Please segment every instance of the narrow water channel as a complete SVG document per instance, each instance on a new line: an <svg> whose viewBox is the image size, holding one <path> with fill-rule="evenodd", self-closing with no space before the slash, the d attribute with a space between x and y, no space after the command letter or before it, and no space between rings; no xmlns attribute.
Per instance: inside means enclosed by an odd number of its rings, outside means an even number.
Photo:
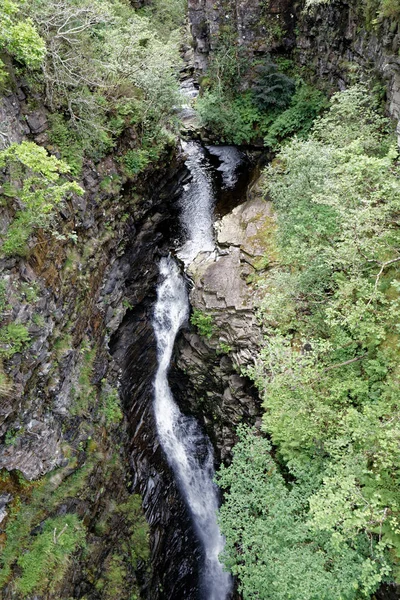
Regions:
<svg viewBox="0 0 400 600"><path fill-rule="evenodd" d="M192 517L195 530L204 552L204 563L199 570L201 574L200 595L204 600L227 600L232 588L232 580L219 561L219 554L223 551L224 541L217 524L218 491L213 481L214 473L214 457L211 444L194 418L183 415L175 402L168 383L168 372L177 334L189 317L188 293L178 263L171 257L161 259L160 268L161 281L158 287L153 326L157 342L158 368L154 383L154 410L159 440L175 476L179 488ZM187 265L201 252L213 251L213 216L214 200L211 181L204 161L201 147L193 143L184 145L188 158L186 163L193 177L187 186L181 200L181 223L184 242L178 254Z"/></svg>

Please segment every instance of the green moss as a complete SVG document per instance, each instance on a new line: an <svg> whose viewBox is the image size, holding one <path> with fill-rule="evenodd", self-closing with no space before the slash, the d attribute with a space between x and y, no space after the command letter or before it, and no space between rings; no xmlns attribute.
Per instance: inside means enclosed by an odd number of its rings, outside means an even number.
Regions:
<svg viewBox="0 0 400 600"><path fill-rule="evenodd" d="M70 556L85 544L85 529L80 519L74 513L47 519L41 527L41 532L34 538L27 551L19 557L17 562L22 571L22 575L15 582L16 589L24 597L34 592L41 593L48 589L54 589L62 579L68 567Z"/></svg>
<svg viewBox="0 0 400 600"><path fill-rule="evenodd" d="M26 348L30 341L30 336L27 328L24 324L13 322L15 323L10 323L0 328L0 357L11 358L14 354L22 352Z"/></svg>

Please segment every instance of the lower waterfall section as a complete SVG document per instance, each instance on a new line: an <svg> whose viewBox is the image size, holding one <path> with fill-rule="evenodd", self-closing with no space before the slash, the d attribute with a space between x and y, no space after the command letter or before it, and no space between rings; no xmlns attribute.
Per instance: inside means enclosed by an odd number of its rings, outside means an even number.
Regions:
<svg viewBox="0 0 400 600"><path fill-rule="evenodd" d="M147 600L221 600L226 597L226 582L230 580L217 561L221 540L216 524L215 514L218 503L218 491L213 484L213 453L203 433L206 419L211 415L196 414L196 421L177 412L182 437L188 442L190 437L194 457L208 482L202 489L211 490L208 515L215 526L212 534L200 519L195 519L195 505L199 500L204 504L204 492L195 492L190 502L180 478L161 444L154 406L154 387L156 374L160 369L158 343L154 326L154 312L160 290L160 283L169 279L168 273L160 274L159 268L172 248L179 246L178 257L189 266L194 256L205 250L213 262L214 256L213 212L218 214L222 192L227 194L230 209L244 197L247 182L251 174L244 154L240 166L225 158L225 153L232 154L231 149L218 148L218 156L193 141L183 145L185 166L180 162L151 181L143 194L143 209L135 221L129 243L120 261L115 263L109 285L110 294L119 278L125 280L126 299L129 303L118 329L110 341L110 349L119 373L122 401L128 424L129 446L133 491L140 494L150 531L151 571L139 566L141 597ZM166 378L168 367L170 384L178 378L183 386L186 382L176 370L174 340L171 339L172 362L168 357L164 366ZM185 391L174 389L174 397L187 415L193 414L192 406L186 402ZM182 291L187 312L187 292L177 264L170 260L183 287L173 287ZM231 181L237 180L233 188L225 189L226 182L222 175L221 162L225 163ZM224 581L222 592L216 586L221 573ZM199 478L198 471L192 477Z"/></svg>
<svg viewBox="0 0 400 600"><path fill-rule="evenodd" d="M178 485L192 516L196 532L204 550L204 568L200 570L202 574L201 591L205 600L226 600L232 588L230 575L224 569L217 558L224 548L224 542L217 523L218 493L213 480L214 475L213 452L210 443L193 417L183 416L173 398L168 382L168 372L177 333L188 317L189 311L188 297L185 284L178 267L172 258L163 258L160 263L160 273L163 278L158 288L153 325L157 342L158 358L158 368L154 383L155 397L154 402L155 416L159 440L177 480Z"/></svg>

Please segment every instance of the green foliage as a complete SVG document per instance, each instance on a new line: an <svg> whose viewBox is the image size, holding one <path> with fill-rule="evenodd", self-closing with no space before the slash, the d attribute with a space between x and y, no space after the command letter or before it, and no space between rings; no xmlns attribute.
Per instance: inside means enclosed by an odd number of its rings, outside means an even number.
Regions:
<svg viewBox="0 0 400 600"><path fill-rule="evenodd" d="M49 117L50 128L49 131L49 141L56 146L60 153L62 160L66 162L70 167L70 171L73 176L79 176L81 172L84 152L83 141L78 135L76 130L71 125L71 123L66 122L61 114L55 113Z"/></svg>
<svg viewBox="0 0 400 600"><path fill-rule="evenodd" d="M144 149L137 149L135 150L130 150L124 155L123 159L123 163L128 173L133 176L137 175L145 169L149 165L150 161L148 152Z"/></svg>
<svg viewBox="0 0 400 600"><path fill-rule="evenodd" d="M398 0L381 0L381 4L380 8L382 16L392 19L400 19L400 6Z"/></svg>
<svg viewBox="0 0 400 600"><path fill-rule="evenodd" d="M27 327L20 323L13 322L0 327L0 358L11 358L14 354L22 352L30 342L30 336Z"/></svg>
<svg viewBox="0 0 400 600"><path fill-rule="evenodd" d="M202 125L211 131L220 141L237 144L246 144L265 136L265 144L276 149L280 142L296 133L303 138L308 134L316 117L327 104L323 94L314 88L299 81L295 92L295 81L287 75L278 71L278 66L270 62L266 64L255 63L251 72L251 64L248 59L239 68L240 78L233 65L229 68L223 63L224 67L219 72L210 67L208 74L210 81L208 88L197 100L196 106ZM252 89L245 91L239 91L236 84L247 70L247 78L252 78ZM291 66L291 61L280 61L280 68L287 71ZM234 57L236 53L232 50L226 55Z"/></svg>
<svg viewBox="0 0 400 600"><path fill-rule="evenodd" d="M172 32L184 26L186 13L186 4L185 0L153 0L151 3L144 7L138 12L148 18L156 28L162 38L168 39Z"/></svg>
<svg viewBox="0 0 400 600"><path fill-rule="evenodd" d="M88 439L86 443L80 442L78 450L80 464L77 468L77 457L71 455L68 466L56 470L34 483L27 481L18 473L9 474L5 471L0 474L3 489L11 492L14 498L6 524L0 556L0 589L6 584L13 593L24 599L33 595L56 595L60 591L59 584L73 560L80 560L80 565L85 569L86 559L94 552L97 569L99 565L98 540L92 550L85 540L86 536L85 525L76 514L64 513L65 506L71 506L70 498L75 500L71 505L76 507L76 502L82 502L89 507L94 504L96 513L106 507L109 526L118 529L118 536L113 542L113 552L123 558L124 565L120 568L128 574L125 584L125 594L134 583L132 571L138 560L147 561L149 554L148 527L142 511L140 496L125 494L126 501L121 502L121 486L116 486L116 498L113 497L114 479L122 480L125 473L125 466L118 453L106 446L106 451L95 441ZM94 500L91 479L94 474L102 481L104 487L99 490L100 497L108 490L99 504L97 495ZM110 568L110 580L118 579L117 566ZM104 428L97 428L96 437L100 442L104 440ZM105 560L105 569L110 565L103 553L101 560ZM64 448L65 455L71 453L72 447ZM79 554L77 550L85 548L84 554ZM106 598L116 597L109 594Z"/></svg>
<svg viewBox="0 0 400 600"><path fill-rule="evenodd" d="M286 108L295 91L295 81L283 73L278 72L278 66L272 63L268 63L259 65L255 68L257 75L254 79L252 90L253 96L256 104L261 110L273 107Z"/></svg>
<svg viewBox="0 0 400 600"><path fill-rule="evenodd" d="M399 19L400 15L400 6L398 0L367 0L362 3L362 9L366 20L366 24L368 28L371 26L376 27L383 18L388 18L395 21ZM306 0L305 8L311 12L316 10L318 6L325 5L332 3L332 0Z"/></svg>
<svg viewBox="0 0 400 600"><path fill-rule="evenodd" d="M264 439L248 440L237 451L228 480L222 479L222 486L232 486L234 497L222 508L223 528L228 540L228 562L238 575L247 598L256 597L254 589L266 590L258 597L267 598L331 598L367 598L384 578L399 580L400 538L398 523L400 516L400 413L399 409L400 297L400 181L399 161L389 121L377 114L365 88L356 87L333 96L329 111L317 121L308 140L295 139L286 145L266 171L266 191L273 200L277 223L276 239L279 252L279 266L267 272L259 285L265 291L260 314L267 337L256 367L249 370L262 393L264 410L263 427L274 446L275 467ZM256 511L263 498L268 511L261 517ZM298 494L304 507L295 504L292 513L287 508ZM259 494L252 505L250 481L257 492L260 483ZM291 484L285 484L278 472L278 464ZM281 544L274 555L274 539ZM240 502L250 505L247 513ZM316 587L307 589L304 580ZM296 548L297 539L301 541L301 550ZM274 587L272 573L279 583Z"/></svg>
<svg viewBox="0 0 400 600"><path fill-rule="evenodd" d="M117 506L117 512L124 516L125 520L125 524L128 529L130 542L129 549L131 564L136 568L138 560L145 562L150 558L149 537L149 527L143 514L141 497L136 494L132 494L127 501Z"/></svg>
<svg viewBox="0 0 400 600"><path fill-rule="evenodd" d="M18 431L15 429L8 429L6 433L5 438L5 442L4 442L6 446L11 446L15 445L16 442L18 437Z"/></svg>
<svg viewBox="0 0 400 600"><path fill-rule="evenodd" d="M13 144L5 150L0 153L0 168L7 168L6 188L7 192L7 204L12 200L16 210L14 219L8 229L1 249L6 256L13 255L24 255L27 251L26 245L31 234L35 228L47 228L51 223L56 208L68 194L73 193L83 195L83 190L74 182L63 180L62 175L67 174L70 170L67 164L46 153L45 149L32 142L23 142L19 144Z"/></svg>
<svg viewBox="0 0 400 600"><path fill-rule="evenodd" d="M101 396L101 413L104 417L107 428L114 424L118 424L122 419L123 416L120 404L120 400L118 390L114 389L103 388Z"/></svg>
<svg viewBox="0 0 400 600"><path fill-rule="evenodd" d="M127 598L138 599L140 595L136 587L132 588L132 584L129 579L128 574L138 566L138 561L147 562L150 556L149 547L149 530L141 506L141 498L136 495L131 495L126 502L116 506L113 512L118 521L118 528L121 535L118 546L107 559L100 577L96 582L96 588L106 600L113 600L117 598ZM104 522L102 526L107 526Z"/></svg>
<svg viewBox="0 0 400 600"><path fill-rule="evenodd" d="M381 579L388 571L386 562L378 547L374 546L375 555L372 560L369 556L369 543L365 535L359 534L350 542L326 532L314 532L308 512L308 499L318 481L313 472L299 473L297 483L288 486L270 455L271 447L268 441L241 426L238 431L240 440L235 446L233 463L229 468L221 467L216 480L225 491L225 502L220 510L220 525L227 539L223 560L232 573L239 577L239 589L244 599L299 600L354 600L367 597L375 590Z"/></svg>
<svg viewBox="0 0 400 600"><path fill-rule="evenodd" d="M255 133L255 125L259 117L259 113L253 105L249 94L237 98L233 101L216 92L205 92L202 97L197 100L196 108L201 119L203 125L213 132L222 142L241 144L245 143L253 138Z"/></svg>
<svg viewBox="0 0 400 600"><path fill-rule="evenodd" d="M29 283L21 282L19 286L19 290L21 298L25 299L27 303L31 304L37 302L40 298L40 288L36 282Z"/></svg>
<svg viewBox="0 0 400 600"><path fill-rule="evenodd" d="M83 415L88 413L96 398L97 394L96 389L92 384L92 380L94 368L94 362L96 355L96 347L92 348L85 342L84 342L81 347L82 360L79 374L77 384L73 391L73 403L70 409L71 415Z"/></svg>
<svg viewBox="0 0 400 600"><path fill-rule="evenodd" d="M46 51L46 47L43 40L40 36L31 19L27 18L21 18L20 9L17 2L9 0L3 0L0 5L0 49L7 52L19 62L32 69L39 69L45 57ZM4 63L0 63L0 72L4 76Z"/></svg>
<svg viewBox="0 0 400 600"><path fill-rule="evenodd" d="M61 581L69 563L70 556L85 543L85 530L83 525L76 515L72 514L47 519L44 523L41 531L34 539L28 551L18 558L18 564L22 570L22 575L16 581L16 588L24 597L34 592L39 593L54 587Z"/></svg>
<svg viewBox="0 0 400 600"><path fill-rule="evenodd" d="M7 284L5 279L1 280L0 281L0 318L4 317L3 316L4 311L8 308L7 295Z"/></svg>
<svg viewBox="0 0 400 600"><path fill-rule="evenodd" d="M44 80L48 104L54 110L69 116L65 121L60 117L54 117L50 134L52 140L60 149L62 155L70 164L75 174L79 172L82 153L97 160L110 150L125 127L132 127L122 113L124 106L135 104L137 117L129 137L134 140L139 151L144 136L158 138L158 131L174 121L174 107L177 103L178 91L176 69L180 62L179 51L179 38L171 34L169 28L179 12L178 0L169 2L164 6L163 15L157 11L158 22L155 17L154 6L147 8L148 17L139 14L126 2L110 0L93 2L82 0L78 3L72 3L65 0L52 0L45 2L35 0L24 5L25 14L31 18L46 42L47 50L41 81Z"/></svg>
<svg viewBox="0 0 400 600"><path fill-rule="evenodd" d="M316 118L328 104L327 100L321 92L310 86L304 85L300 85L293 96L289 106L286 110L279 114L268 129L267 135L264 139L265 145L275 150L281 141L289 138L295 134L301 138L305 138L310 132Z"/></svg>
<svg viewBox="0 0 400 600"><path fill-rule="evenodd" d="M263 110L258 107L251 92L246 92L236 96L232 99L217 92L206 92L197 100L196 107L203 125L212 131L220 140L228 143L243 144L249 143L261 135L265 135L264 144L275 149L284 140L295 134L301 137L306 137L313 125L314 120L327 105L327 100L321 92L310 86L300 84L292 98L289 106L286 110L276 107Z"/></svg>
<svg viewBox="0 0 400 600"><path fill-rule="evenodd" d="M0 556L0 589L6 584L12 573L13 566L24 557L28 557L22 565L26 570L26 577L22 577L22 587L35 585L41 590L53 581L50 570L61 576L67 564L68 558L64 551L71 545L69 541L67 547L62 544L57 555L57 560L51 563L51 569L46 570L46 564L43 568L47 580L37 579L33 562L47 559L40 556L41 550L40 544L32 556L31 551L32 545L37 538L31 534L32 530L40 525L42 534L45 530L49 533L42 539L51 549L50 534L54 535L55 526L59 535L68 522L68 534L79 540L84 539L80 523L75 530L76 515L67 515L54 519L46 519L47 515L53 511L59 503L69 497L76 497L78 493L87 487L87 479L94 466L93 462L88 462L63 481L52 474L34 484L25 481L21 475L19 482L20 493L26 487L24 502L17 496L6 526L6 540Z"/></svg>
<svg viewBox="0 0 400 600"><path fill-rule="evenodd" d="M218 46L211 55L209 68L207 74L208 78L210 79L213 90L228 97L234 97L238 94L240 83L251 67L251 60L244 46L237 46L232 38L230 39L229 33L220 39Z"/></svg>
<svg viewBox="0 0 400 600"><path fill-rule="evenodd" d="M214 330L213 320L212 316L207 314L203 312L198 309L194 309L190 319L192 325L196 326L197 330L198 330L199 334L209 339L213 336Z"/></svg>
<svg viewBox="0 0 400 600"><path fill-rule="evenodd" d="M217 354L229 354L232 350L233 348L228 344L224 342L220 342L218 347L217 350Z"/></svg>
<svg viewBox="0 0 400 600"><path fill-rule="evenodd" d="M96 587L102 591L102 597L108 600L112 600L123 597L123 593L125 592L125 584L127 577L127 569L122 556L115 552L108 561L107 568L101 579L96 582Z"/></svg>

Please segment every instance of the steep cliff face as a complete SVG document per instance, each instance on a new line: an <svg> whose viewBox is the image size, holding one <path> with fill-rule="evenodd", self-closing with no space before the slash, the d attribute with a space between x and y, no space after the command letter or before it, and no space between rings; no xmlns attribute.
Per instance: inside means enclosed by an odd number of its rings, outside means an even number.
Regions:
<svg viewBox="0 0 400 600"><path fill-rule="evenodd" d="M180 342L178 366L187 378L186 395L190 400L191 409L203 419L211 437L215 442L223 460L229 460L232 447L236 440L235 429L240 422L256 423L260 414L260 406L257 392L242 373L247 368L252 366L262 343L262 333L257 321L255 311L259 293L255 284L258 270L263 267L266 252L273 261L273 251L268 246L273 223L270 205L254 194L217 222L217 248L215 257L199 257L190 268L194 284L191 294L191 303L196 314L203 315L209 325L206 333L199 327L200 335L193 331L185 332Z"/></svg>
<svg viewBox="0 0 400 600"><path fill-rule="evenodd" d="M4 598L17 597L22 589L38 589L48 598L86 597L90 598L127 597L139 589L134 567L146 563L148 555L147 526L143 520L140 499L131 492L152 493L154 482L141 472L136 456L141 450L135 428L142 413L131 411L129 390L123 379L121 390L127 402L122 414L118 398L120 371L135 385L144 378L137 375L138 368L149 374L143 385L148 385L153 372L154 352L147 313L154 296L158 246L162 246L174 196L180 185L181 162L174 148L170 148L158 165L133 184L121 171L117 157L108 156L97 165L86 162L80 182L85 192L83 198L72 197L62 208L53 226L54 234L40 232L31 239L26 257L1 259L1 302L8 321L21 323L26 329L31 343L16 349L14 340L2 340L2 360L0 366L1 425L0 464L1 471L0 500L1 541L6 543L1 581ZM17 561L26 548L34 552L35 535L46 534L47 523L57 522L62 536L71 518L76 519L80 537L85 536L85 551L76 552L71 562L67 553L57 578L47 581L45 571L41 582L22 580ZM47 113L41 109L31 113L20 88L16 93L3 99L1 106L3 145L33 138L38 143L47 144ZM164 478L159 488L158 521L169 522L170 511L184 512L172 483ZM113 350L123 344L126 320L135 324L126 348L134 346L132 366L121 350L113 359L109 351L109 340L113 336ZM0 229L4 232L10 217L6 210L1 213ZM153 530L152 543L160 556L159 538ZM157 453L157 445L152 431L150 454ZM179 509L165 508L174 497ZM172 533L181 542L188 533ZM145 410L151 411L147 396ZM149 597L157 597L153 587ZM178 518L183 526L185 515Z"/></svg>
<svg viewBox="0 0 400 600"><path fill-rule="evenodd" d="M236 0L232 2L221 0L214 2L210 0L189 0L189 19L195 46L195 68L204 69L207 64L208 55L216 48L219 40L228 36L238 44L249 48L252 52L261 53L282 47L291 47L293 43L292 33L294 21L293 7L290 0L271 0L265 3L258 0Z"/></svg>
<svg viewBox="0 0 400 600"><path fill-rule="evenodd" d="M399 24L396 20L384 19L369 22L360 3L335 0L312 11L306 11L304 1L299 3L285 0L270 0L266 2L259 0L238 0L234 3L214 2L206 0L189 0L189 15L195 47L195 64L198 69L205 70L210 55L221 41L233 32L233 38L237 44L246 47L252 53L290 54L304 70L305 76L320 85L330 84L333 88L341 89L353 82L356 71L358 80L367 77L385 85L387 94L387 108L390 115L398 121L400 117L400 35Z"/></svg>

